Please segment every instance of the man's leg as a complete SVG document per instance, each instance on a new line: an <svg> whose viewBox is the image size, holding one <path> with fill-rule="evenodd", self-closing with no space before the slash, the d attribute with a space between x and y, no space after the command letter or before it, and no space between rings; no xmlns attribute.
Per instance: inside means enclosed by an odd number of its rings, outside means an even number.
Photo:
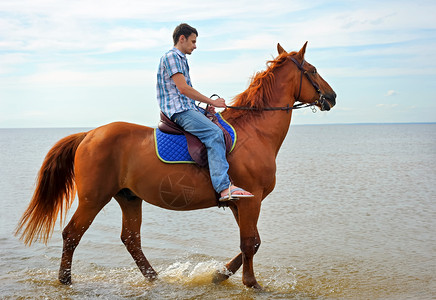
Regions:
<svg viewBox="0 0 436 300"><path fill-rule="evenodd" d="M226 159L224 136L221 129L212 122L204 115L201 112L193 110L189 110L187 111L175 114L172 119L187 131L196 136L205 144L207 150L209 167L212 183L215 190L219 193L229 187L230 181L228 174L227 174L229 166Z"/></svg>
<svg viewBox="0 0 436 300"><path fill-rule="evenodd" d="M227 174L229 166L226 158L224 137L221 129L208 119L205 115L198 111L189 110L187 111L175 114L172 119L187 131L196 136L205 144L208 154L208 160L212 184L215 190L225 200L230 200L232 195L237 198L240 197L253 197L252 194L231 184L228 174Z"/></svg>

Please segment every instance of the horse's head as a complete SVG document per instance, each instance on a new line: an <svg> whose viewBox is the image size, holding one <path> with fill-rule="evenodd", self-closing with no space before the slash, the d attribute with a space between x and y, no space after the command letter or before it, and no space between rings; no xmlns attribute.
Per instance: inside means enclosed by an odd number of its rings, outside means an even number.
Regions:
<svg viewBox="0 0 436 300"><path fill-rule="evenodd" d="M287 53L279 43L277 47L279 55L284 55L288 54L288 59L293 62L291 63L293 72L295 72L293 79L298 78L298 84L293 92L296 101L310 104L314 104L320 108L320 110L330 110L336 103L336 94L327 82L320 76L315 67L310 64L304 59L307 43L307 41L299 52Z"/></svg>

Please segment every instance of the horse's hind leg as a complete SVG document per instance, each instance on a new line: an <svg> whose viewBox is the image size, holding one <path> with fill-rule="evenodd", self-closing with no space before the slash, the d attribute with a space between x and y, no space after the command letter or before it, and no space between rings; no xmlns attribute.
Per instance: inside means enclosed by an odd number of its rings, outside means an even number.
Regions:
<svg viewBox="0 0 436 300"><path fill-rule="evenodd" d="M242 263L242 252L239 253L239 254L235 256L232 260L225 265L225 269L223 270L217 270L214 275L213 279L213 283L217 284L222 282L226 280L237 271L241 267Z"/></svg>
<svg viewBox="0 0 436 300"><path fill-rule="evenodd" d="M123 216L121 238L122 241L131 255L143 275L150 280L156 279L157 274L146 258L141 247L141 241L140 230L142 219L142 200L136 197L132 198L118 194L115 198L118 202L122 210Z"/></svg>
<svg viewBox="0 0 436 300"><path fill-rule="evenodd" d="M98 212L110 201L110 197L103 201L94 201L96 202L88 201L88 197L83 197L84 201L80 201L77 209L70 221L63 231L63 249L61 263L59 273L59 281L64 284L71 285L71 269L73 254L75 249L78 245L84 233L88 229Z"/></svg>

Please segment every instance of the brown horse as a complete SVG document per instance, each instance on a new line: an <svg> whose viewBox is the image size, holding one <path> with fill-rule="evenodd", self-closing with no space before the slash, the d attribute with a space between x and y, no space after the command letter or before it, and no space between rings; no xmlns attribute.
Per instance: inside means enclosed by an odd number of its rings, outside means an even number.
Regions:
<svg viewBox="0 0 436 300"><path fill-rule="evenodd" d="M73 134L57 142L47 155L39 172L37 186L32 199L17 227L16 234L23 230L21 237L27 245L38 239L47 243L59 213L62 222L77 192L79 201L78 208L63 231L63 249L59 275L60 283L71 284L71 269L73 253L83 235L101 209L114 197L119 204L123 214L121 238L143 275L150 280L156 278L157 274L143 254L140 235L142 201L167 209L178 210L192 210L217 206L216 195L212 187L208 171L193 164L166 164L159 160L155 152L154 128L119 122L106 125L84 133ZM335 105L336 94L317 72L315 68L304 60L307 42L299 52L288 53L278 44L279 57L269 62L266 70L255 75L247 90L236 97L232 108L228 108L221 114L236 130L238 137L237 145L228 157L230 166L229 174L235 184L253 193L255 197L236 200L228 203L240 228L240 252L226 266L225 272L217 271L214 281L220 283L243 266L243 283L249 287L260 288L253 271L253 257L261 244L257 224L262 200L275 188L276 157L290 125L293 105L296 101L317 106L322 110L328 110Z"/></svg>

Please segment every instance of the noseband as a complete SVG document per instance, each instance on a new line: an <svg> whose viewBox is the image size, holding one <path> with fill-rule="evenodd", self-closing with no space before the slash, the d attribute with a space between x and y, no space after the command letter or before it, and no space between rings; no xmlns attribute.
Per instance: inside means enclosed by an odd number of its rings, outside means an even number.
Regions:
<svg viewBox="0 0 436 300"><path fill-rule="evenodd" d="M301 72L299 90L298 95L295 101L300 103L296 104L292 107L288 105L283 107L268 107L261 109L267 111L285 111L289 113L291 110L304 108L311 107L312 111L316 112L315 106L320 105L321 107L321 111L324 105L325 97L322 93L317 83L312 80L307 72L303 66L305 61L303 60L301 64L293 57L289 58L295 63L297 67ZM309 103L304 103L299 100L300 98L302 88L303 76L304 74L311 84L315 89L319 96L319 98L313 102ZM228 108L239 110L259 111L259 109L255 107L233 106L225 106ZM214 94L211 98L219 95Z"/></svg>

